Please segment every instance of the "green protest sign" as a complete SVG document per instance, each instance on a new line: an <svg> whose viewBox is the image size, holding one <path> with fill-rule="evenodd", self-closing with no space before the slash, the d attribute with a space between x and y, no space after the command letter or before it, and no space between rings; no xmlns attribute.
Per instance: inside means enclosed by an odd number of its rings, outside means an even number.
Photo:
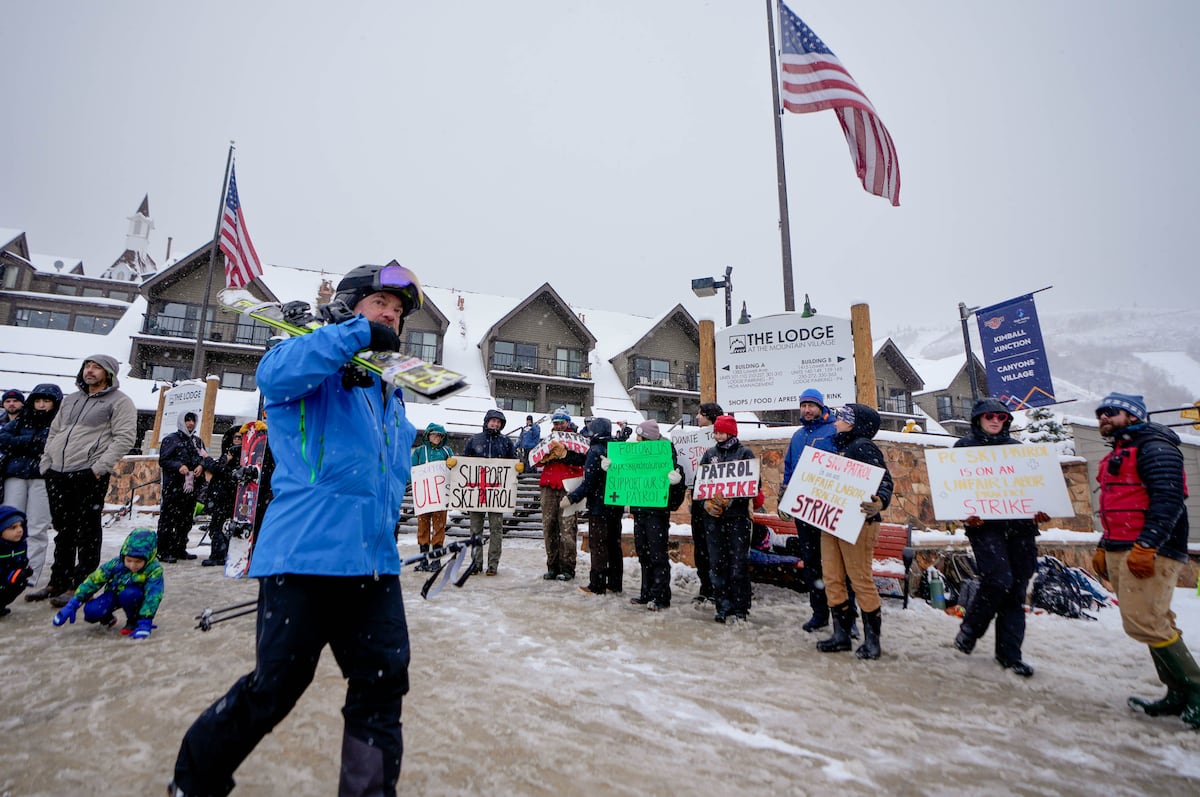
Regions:
<svg viewBox="0 0 1200 797"><path fill-rule="evenodd" d="M666 508L669 487L668 476L673 467L671 453L673 444L668 440L655 440L632 443L608 443L607 455L611 463L606 475L605 488L605 501L608 505L651 508Z"/></svg>

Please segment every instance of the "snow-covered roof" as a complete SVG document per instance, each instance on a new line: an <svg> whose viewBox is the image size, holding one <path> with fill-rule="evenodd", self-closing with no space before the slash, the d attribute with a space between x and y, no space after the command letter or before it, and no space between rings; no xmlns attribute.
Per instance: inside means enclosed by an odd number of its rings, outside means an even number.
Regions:
<svg viewBox="0 0 1200 797"><path fill-rule="evenodd" d="M930 360L907 357L909 363L920 376L926 388L915 395L923 395L948 388L963 368L965 360L965 354L959 354L936 360Z"/></svg>
<svg viewBox="0 0 1200 797"><path fill-rule="evenodd" d="M24 231L16 229L0 227L0 248L4 247L11 243L19 237L24 235Z"/></svg>
<svg viewBox="0 0 1200 797"><path fill-rule="evenodd" d="M83 264L81 258L46 254L30 253L29 261L37 271L53 275L76 276L86 276L83 272ZM71 273L76 269L80 271L75 274Z"/></svg>

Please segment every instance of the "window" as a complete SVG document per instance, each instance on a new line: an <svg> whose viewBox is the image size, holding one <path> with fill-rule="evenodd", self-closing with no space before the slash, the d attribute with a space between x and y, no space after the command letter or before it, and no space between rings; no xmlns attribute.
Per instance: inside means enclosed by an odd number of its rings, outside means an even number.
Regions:
<svg viewBox="0 0 1200 797"><path fill-rule="evenodd" d="M531 399L508 397L498 397L497 402L500 408L504 410L532 413L534 410L534 401Z"/></svg>
<svg viewBox="0 0 1200 797"><path fill-rule="evenodd" d="M87 315L77 315L74 320L72 327L73 331L97 334L108 334L112 329L114 325L114 319Z"/></svg>
<svg viewBox="0 0 1200 797"><path fill-rule="evenodd" d="M406 351L409 356L416 357L431 363L435 362L437 355L437 336L435 332L421 331L411 331L406 334Z"/></svg>
<svg viewBox="0 0 1200 797"><path fill-rule="evenodd" d="M190 379L191 373L190 368L178 366L162 365L151 365L149 370L151 379L156 381L175 382Z"/></svg>
<svg viewBox="0 0 1200 797"><path fill-rule="evenodd" d="M0 277L0 287L7 289L15 289L19 275L19 271L16 267L10 266L4 266Z"/></svg>
<svg viewBox="0 0 1200 797"><path fill-rule="evenodd" d="M254 390L256 386L253 374L247 374L235 371L224 371L221 377L221 387L240 390Z"/></svg>
<svg viewBox="0 0 1200 797"><path fill-rule="evenodd" d="M238 343L264 345L274 333L271 329L260 322L243 315L237 315L234 342Z"/></svg>
<svg viewBox="0 0 1200 797"><path fill-rule="evenodd" d="M178 337L194 337L197 333L197 321L200 315L200 307L196 305L174 302L166 302L151 320L150 333ZM210 306L206 317L211 326L214 317L215 308Z"/></svg>
<svg viewBox="0 0 1200 797"><path fill-rule="evenodd" d="M70 318L69 313L25 308L18 308L14 313L15 326L38 328L67 330Z"/></svg>
<svg viewBox="0 0 1200 797"><path fill-rule="evenodd" d="M579 378L585 369L584 364L584 354L581 350L575 349L557 348L556 353L556 375L562 377Z"/></svg>
<svg viewBox="0 0 1200 797"><path fill-rule="evenodd" d="M77 295L76 286L71 284L65 284L59 283L54 285L54 293L61 295L66 295L73 296Z"/></svg>
<svg viewBox="0 0 1200 797"><path fill-rule="evenodd" d="M953 415L953 400L951 396L943 395L936 396L937 406L937 413L939 421L952 419Z"/></svg>
<svg viewBox="0 0 1200 797"><path fill-rule="evenodd" d="M526 344L507 341L496 341L494 350L493 367L499 369L516 371L535 372L537 365L537 346L533 344Z"/></svg>
<svg viewBox="0 0 1200 797"><path fill-rule="evenodd" d="M635 362L635 373L638 384L648 384L670 386L671 382L670 362L665 360L648 358L637 358Z"/></svg>
<svg viewBox="0 0 1200 797"><path fill-rule="evenodd" d="M80 295L84 297L97 297L101 298L105 297L104 291L98 288L84 287L81 290Z"/></svg>

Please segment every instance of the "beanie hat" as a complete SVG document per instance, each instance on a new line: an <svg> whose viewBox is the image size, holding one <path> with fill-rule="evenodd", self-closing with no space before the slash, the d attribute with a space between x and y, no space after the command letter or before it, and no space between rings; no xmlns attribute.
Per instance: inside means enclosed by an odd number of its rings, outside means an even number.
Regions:
<svg viewBox="0 0 1200 797"><path fill-rule="evenodd" d="M1 401L12 399L16 399L24 403L25 397L23 393L19 390L14 388L15 389L10 389L4 392Z"/></svg>
<svg viewBox="0 0 1200 797"><path fill-rule="evenodd" d="M800 396L800 404L809 403L814 403L820 406L824 407L824 396L820 391L813 388L808 388Z"/></svg>
<svg viewBox="0 0 1200 797"><path fill-rule="evenodd" d="M566 407L565 406L561 406L554 410L551 419L553 423L568 423L571 421L571 417Z"/></svg>
<svg viewBox="0 0 1200 797"><path fill-rule="evenodd" d="M636 428L637 433L639 437L645 440L662 440L662 435L657 421L650 419L639 424Z"/></svg>
<svg viewBox="0 0 1200 797"><path fill-rule="evenodd" d="M27 517L24 512L10 505L0 505L0 531L2 531L18 521L25 522Z"/></svg>
<svg viewBox="0 0 1200 797"><path fill-rule="evenodd" d="M1098 411L1105 408L1114 408L1124 410L1140 420L1147 420L1148 414L1143 395L1112 392L1099 403L1096 409Z"/></svg>
<svg viewBox="0 0 1200 797"><path fill-rule="evenodd" d="M737 423L734 417L730 415L721 415L715 419L713 426L713 431L724 433L735 438L738 433Z"/></svg>
<svg viewBox="0 0 1200 797"><path fill-rule="evenodd" d="M844 421L852 426L855 424L855 412L852 406L847 405L837 410L835 414L835 419Z"/></svg>

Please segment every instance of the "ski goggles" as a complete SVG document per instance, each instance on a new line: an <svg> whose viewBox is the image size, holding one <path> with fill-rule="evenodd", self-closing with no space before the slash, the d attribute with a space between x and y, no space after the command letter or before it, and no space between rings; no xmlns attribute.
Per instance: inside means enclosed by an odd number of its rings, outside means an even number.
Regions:
<svg viewBox="0 0 1200 797"><path fill-rule="evenodd" d="M405 308L404 315L409 315L422 307L424 296L419 280L412 271L393 260L378 271L375 276L373 287L375 292L390 292L401 298Z"/></svg>

